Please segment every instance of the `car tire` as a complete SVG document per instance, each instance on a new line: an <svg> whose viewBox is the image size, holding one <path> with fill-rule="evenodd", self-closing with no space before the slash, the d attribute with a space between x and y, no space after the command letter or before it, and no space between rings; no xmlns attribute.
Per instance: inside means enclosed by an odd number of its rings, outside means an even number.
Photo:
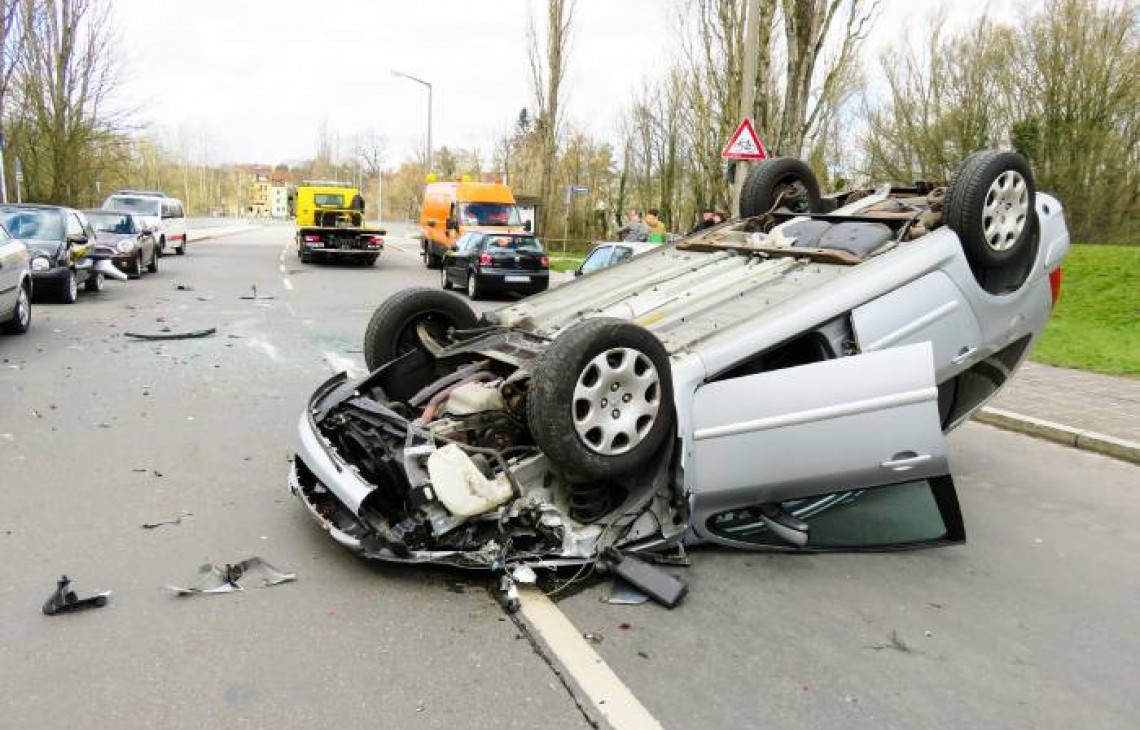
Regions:
<svg viewBox="0 0 1140 730"><path fill-rule="evenodd" d="M313 255L311 250L303 247L299 249L298 254L301 263L306 264L311 264L313 261Z"/></svg>
<svg viewBox="0 0 1140 730"><path fill-rule="evenodd" d="M813 171L804 161L789 157L777 157L761 161L751 170L742 187L740 199L740 214L744 219L769 213L778 205L795 213L807 214L824 212L819 183ZM787 197L788 192L794 193L791 198Z"/></svg>
<svg viewBox="0 0 1140 730"><path fill-rule="evenodd" d="M144 270L143 257L143 253L141 249L137 251L133 262L132 269L128 274L128 278L133 279L137 279L141 278Z"/></svg>
<svg viewBox="0 0 1140 730"><path fill-rule="evenodd" d="M0 329L9 334L23 334L27 332L30 326L32 310L31 298L27 286L20 286L17 293L17 298L11 318L0 325Z"/></svg>
<svg viewBox="0 0 1140 730"><path fill-rule="evenodd" d="M182 241L180 245L176 247L175 252L177 255L182 256L186 254L186 239L184 235Z"/></svg>
<svg viewBox="0 0 1140 730"><path fill-rule="evenodd" d="M66 304L72 304L76 302L78 298L78 283L74 269L68 269L66 274L59 284L59 302Z"/></svg>
<svg viewBox="0 0 1140 730"><path fill-rule="evenodd" d="M96 271L91 273L84 283L85 291L93 293L101 292L104 288L105 280L105 275L101 272Z"/></svg>
<svg viewBox="0 0 1140 730"><path fill-rule="evenodd" d="M159 239L158 244L158 254L160 257L166 255L166 240L164 236Z"/></svg>
<svg viewBox="0 0 1140 730"><path fill-rule="evenodd" d="M1025 251L1032 246L1036 231L1035 188L1032 172L1026 159L1014 152L991 150L973 154L959 166L948 187L945 204L945 222L958 236L968 260L974 269L1000 269L1020 261Z"/></svg>
<svg viewBox="0 0 1140 730"><path fill-rule="evenodd" d="M159 252L157 247L152 249L152 257L150 262L147 267L147 271L152 274L157 273L159 269Z"/></svg>
<svg viewBox="0 0 1140 730"><path fill-rule="evenodd" d="M613 478L639 467L657 455L673 431L674 409L670 362L666 348L654 334L630 322L614 318L592 318L577 323L560 334L534 362L526 408L528 421L535 442L571 481Z"/></svg>
<svg viewBox="0 0 1140 730"><path fill-rule="evenodd" d="M370 371L420 346L416 329L418 324L423 323L442 339L448 329L470 329L477 325L477 317L468 304L454 294L432 288L416 287L403 290L391 296L375 310L366 329L364 339L364 352L366 364Z"/></svg>
<svg viewBox="0 0 1140 730"><path fill-rule="evenodd" d="M453 285L447 273L446 267L440 266L441 278L441 286L443 290L453 290Z"/></svg>
<svg viewBox="0 0 1140 730"><path fill-rule="evenodd" d="M474 271L469 271L466 284L466 291L469 298L473 301L479 300L484 294L483 289L480 285L478 279L478 273Z"/></svg>
<svg viewBox="0 0 1140 730"><path fill-rule="evenodd" d="M377 261L379 257L378 255L368 256L365 260L365 266L370 267L374 266Z"/></svg>

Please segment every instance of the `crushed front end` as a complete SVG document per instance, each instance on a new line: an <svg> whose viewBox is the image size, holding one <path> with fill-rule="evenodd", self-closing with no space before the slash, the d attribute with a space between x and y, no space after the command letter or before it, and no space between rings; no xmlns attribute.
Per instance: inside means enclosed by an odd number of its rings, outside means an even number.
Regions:
<svg viewBox="0 0 1140 730"><path fill-rule="evenodd" d="M496 329L440 350L416 349L384 365L362 380L353 381L340 374L318 387L298 424L299 442L289 478L290 488L335 540L365 556L394 562L429 563L485 569L524 563L540 568L593 562L607 548L652 549L679 542L685 527L673 492L671 444L658 462L624 476L600 483L568 480L537 446L527 426L525 402L530 375L526 367L545 342L521 331Z"/></svg>

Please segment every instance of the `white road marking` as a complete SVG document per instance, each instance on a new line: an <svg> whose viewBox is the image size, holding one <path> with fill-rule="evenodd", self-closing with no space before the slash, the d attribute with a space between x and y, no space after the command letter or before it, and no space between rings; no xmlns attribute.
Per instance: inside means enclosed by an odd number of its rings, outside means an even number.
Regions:
<svg viewBox="0 0 1140 730"><path fill-rule="evenodd" d="M357 378L367 374L368 371L363 367L359 365L351 358L332 352L323 353L324 358L330 367L336 372L346 372L350 378Z"/></svg>
<svg viewBox="0 0 1140 730"><path fill-rule="evenodd" d="M520 591L521 613L573 678L601 715L617 730L650 730L663 728L661 724L655 719L582 636L569 620L550 599L538 590L525 589Z"/></svg>
<svg viewBox="0 0 1140 730"><path fill-rule="evenodd" d="M285 288L290 291L294 289L294 286L290 279L283 277L282 282Z"/></svg>

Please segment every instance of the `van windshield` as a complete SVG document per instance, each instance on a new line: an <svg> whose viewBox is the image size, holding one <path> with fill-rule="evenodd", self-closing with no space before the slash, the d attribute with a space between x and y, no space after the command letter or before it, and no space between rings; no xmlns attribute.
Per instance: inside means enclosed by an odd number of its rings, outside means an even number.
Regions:
<svg viewBox="0 0 1140 730"><path fill-rule="evenodd" d="M161 217L161 200L154 198L143 197L113 196L104 203L104 209L121 212L154 217Z"/></svg>
<svg viewBox="0 0 1140 730"><path fill-rule="evenodd" d="M517 207L513 204L497 203L467 203L461 205L460 221L461 225L476 226L522 226Z"/></svg>

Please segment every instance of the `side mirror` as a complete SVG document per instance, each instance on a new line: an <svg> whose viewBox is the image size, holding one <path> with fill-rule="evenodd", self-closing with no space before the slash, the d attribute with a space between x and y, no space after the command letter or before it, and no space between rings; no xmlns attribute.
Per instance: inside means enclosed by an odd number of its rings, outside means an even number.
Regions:
<svg viewBox="0 0 1140 730"><path fill-rule="evenodd" d="M446 218L445 225L447 230L453 230L458 231L459 227L457 222L455 218Z"/></svg>
<svg viewBox="0 0 1140 730"><path fill-rule="evenodd" d="M428 219L427 224L428 226L433 228L438 226L438 221L434 219Z"/></svg>
<svg viewBox="0 0 1140 730"><path fill-rule="evenodd" d="M531 232L533 228L532 222L530 220L526 220L523 224L523 228L525 232Z"/></svg>

